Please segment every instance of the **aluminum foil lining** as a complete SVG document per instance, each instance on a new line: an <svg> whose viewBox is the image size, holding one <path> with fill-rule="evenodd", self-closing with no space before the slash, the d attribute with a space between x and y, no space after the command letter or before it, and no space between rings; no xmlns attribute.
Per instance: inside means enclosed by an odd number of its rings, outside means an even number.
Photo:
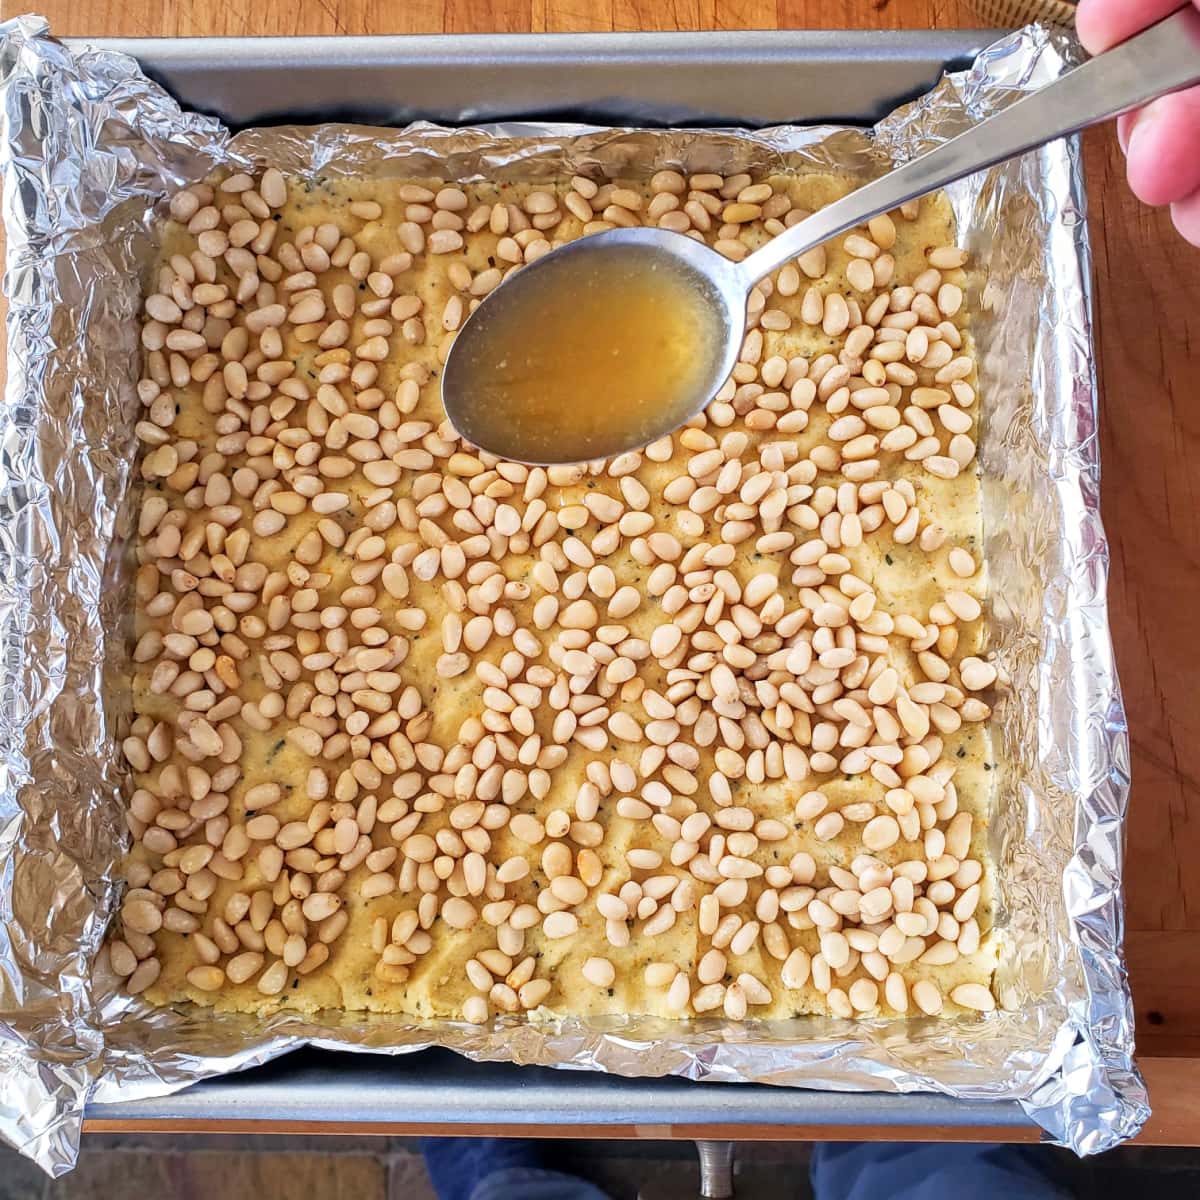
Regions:
<svg viewBox="0 0 1200 1200"><path fill-rule="evenodd" d="M1144 1086L1133 1064L1133 1022L1122 957L1122 826L1128 787L1128 738L1112 660L1105 599L1108 556L1100 519L1087 247L1078 143L1062 141L951 188L960 234L986 279L972 300L985 410L981 437L987 557L992 578L991 639L1012 691L995 718L1002 760L993 824L1003 950L996 985L1004 1011L975 1019L753 1022L568 1019L482 1028L447 1022L408 1025L364 1014L279 1014L266 1020L184 1007L155 1010L119 994L92 967L117 901L124 834L116 731L129 702L123 690L128 584L123 554L138 372L140 277L155 255L156 209L166 192L221 165L270 161L294 173L550 178L585 170L629 177L668 161L695 170L832 168L865 177L942 140L1063 71L1074 51L1061 37L1034 26L996 42L975 63L869 131L827 127L734 131L643 131L525 123L484 129L289 127L230 133L213 120L185 112L128 57L108 51L67 52L35 17L0 24L0 160L7 241L8 372L0 435L0 1134L55 1174L73 1165L86 1102L167 1094L199 1079L262 1062L305 1044L389 1054L446 1046L471 1058L645 1075L1018 1100L1053 1140L1088 1154L1134 1135L1148 1115Z"/></svg>

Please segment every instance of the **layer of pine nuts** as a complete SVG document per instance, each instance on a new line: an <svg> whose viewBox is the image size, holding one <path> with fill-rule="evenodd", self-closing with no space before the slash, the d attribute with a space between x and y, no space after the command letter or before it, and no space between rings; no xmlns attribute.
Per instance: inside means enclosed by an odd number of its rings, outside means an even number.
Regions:
<svg viewBox="0 0 1200 1200"><path fill-rule="evenodd" d="M643 451L586 466L539 469L496 460L457 440L438 404L438 367L466 314L508 274L563 241L616 225L655 224L701 238L737 259L848 186L834 177L658 174L637 184L577 178L546 186L290 179L269 168L190 187L171 199L162 259L145 301L133 725L122 745L133 774L127 888L108 957L130 992L244 1009L348 1007L482 1021L520 1011L746 1016L929 1014L992 1009L991 873L983 850L990 789L989 699L997 677L983 646L973 359L963 311L966 263L941 196L913 205L800 258L755 289L739 367L701 418Z"/></svg>

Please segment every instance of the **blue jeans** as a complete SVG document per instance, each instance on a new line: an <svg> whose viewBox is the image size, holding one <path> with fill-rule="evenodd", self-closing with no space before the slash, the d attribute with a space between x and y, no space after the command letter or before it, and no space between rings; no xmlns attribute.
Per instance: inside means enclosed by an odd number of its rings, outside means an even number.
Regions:
<svg viewBox="0 0 1200 1200"><path fill-rule="evenodd" d="M1051 1180L1046 1152L1038 1146L958 1143L829 1143L813 1144L810 1177L816 1200L1071 1200L1071 1193ZM440 1200L609 1200L599 1188L577 1176L541 1167L535 1143L502 1139L424 1139L423 1147L430 1176ZM791 1200L787 1187L780 1190L780 1200Z"/></svg>
<svg viewBox="0 0 1200 1200"><path fill-rule="evenodd" d="M609 1200L608 1195L595 1186L577 1177L546 1169L526 1167L509 1167L487 1176L470 1194L470 1200Z"/></svg>
<svg viewBox="0 0 1200 1200"><path fill-rule="evenodd" d="M952 1143L815 1142L809 1172L816 1200L1071 1200L1071 1193L1054 1182L1048 1171L1048 1151L1042 1147L1025 1145Z"/></svg>
<svg viewBox="0 0 1200 1200"><path fill-rule="evenodd" d="M610 1200L606 1193L577 1176L545 1168L541 1144L524 1139L460 1138L423 1138L421 1145L428 1173L440 1200Z"/></svg>

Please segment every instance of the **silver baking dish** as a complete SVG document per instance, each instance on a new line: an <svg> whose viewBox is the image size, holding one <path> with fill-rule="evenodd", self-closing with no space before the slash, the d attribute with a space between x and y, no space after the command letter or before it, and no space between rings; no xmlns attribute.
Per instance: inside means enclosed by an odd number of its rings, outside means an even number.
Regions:
<svg viewBox="0 0 1200 1200"><path fill-rule="evenodd" d="M963 68L995 37L995 31L889 32L860 31L258 39L108 39L88 43L130 54L185 107L214 115L231 126L333 120L396 125L420 118L450 124L554 118L605 125L676 126L872 123L906 100L929 89L944 71ZM1029 1129L1032 1123L1015 1103L965 1101L927 1094L840 1093L757 1085L713 1087L677 1078L634 1078L472 1062L440 1050L394 1058L304 1051L242 1075L213 1079L170 1096L88 1106L87 1119L152 1127L159 1122L328 1122L363 1126L582 1125L665 1130L686 1136L688 1125L893 1126L931 1125Z"/></svg>
<svg viewBox="0 0 1200 1200"><path fill-rule="evenodd" d="M217 1077L169 1096L87 1105L85 1120L102 1123L105 1130L123 1122L147 1130L211 1129L214 1123L261 1123L263 1131L317 1121L330 1126L326 1132L351 1132L356 1125L402 1135L407 1127L451 1133L456 1125L507 1127L517 1133L528 1126L607 1126L640 1138L688 1137L690 1127L705 1127L705 1136L738 1136L730 1127L767 1125L782 1139L788 1127L971 1127L995 1131L985 1136L999 1140L1036 1128L1015 1102L966 1101L939 1095L819 1091L759 1084L708 1085L676 1077L640 1078L500 1063L476 1063L444 1049L402 1056L354 1055L305 1049L244 1073Z"/></svg>

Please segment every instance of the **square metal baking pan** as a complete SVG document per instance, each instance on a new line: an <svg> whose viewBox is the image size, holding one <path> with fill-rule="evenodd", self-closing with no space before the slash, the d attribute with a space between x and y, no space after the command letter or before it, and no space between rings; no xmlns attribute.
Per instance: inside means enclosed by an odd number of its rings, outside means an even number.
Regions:
<svg viewBox="0 0 1200 1200"><path fill-rule="evenodd" d="M398 125L417 119L453 124L538 118L622 125L754 126L829 122L871 124L902 102L928 90L945 70L960 69L997 36L996 31L780 32L259 39L111 39L89 43L128 53L187 108L215 115L233 127L288 122L348 121ZM172 1096L88 1107L92 1127L286 1127L363 1128L584 1125L665 1137L665 1125L685 1137L689 1126L954 1126L1025 1132L1032 1125L1015 1103L966 1102L935 1095L811 1091L746 1084L715 1087L676 1078L646 1079L472 1062L443 1051L389 1057L305 1051L250 1072L199 1084Z"/></svg>

